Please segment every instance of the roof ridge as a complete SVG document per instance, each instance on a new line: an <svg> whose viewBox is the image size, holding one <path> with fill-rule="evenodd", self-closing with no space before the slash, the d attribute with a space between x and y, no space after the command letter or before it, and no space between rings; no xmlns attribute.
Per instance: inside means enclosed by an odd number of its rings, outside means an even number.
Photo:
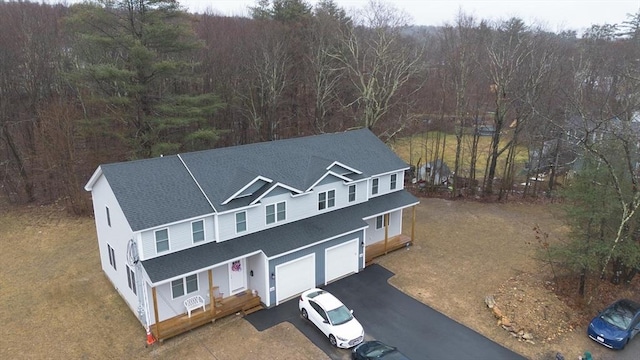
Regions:
<svg viewBox="0 0 640 360"><path fill-rule="evenodd" d="M211 201L207 195L204 191L199 183L192 173L188 166L187 165L183 160L180 154L176 154L177 157L180 161L202 194L207 201L207 202L212 208L214 212L217 212L216 208Z"/></svg>

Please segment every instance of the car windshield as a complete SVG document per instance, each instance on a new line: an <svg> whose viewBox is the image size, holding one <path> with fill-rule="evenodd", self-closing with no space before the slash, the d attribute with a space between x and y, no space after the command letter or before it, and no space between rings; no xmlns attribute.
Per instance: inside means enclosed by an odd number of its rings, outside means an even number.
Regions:
<svg viewBox="0 0 640 360"><path fill-rule="evenodd" d="M335 309L328 311L328 316L331 324L336 325L340 325L346 323L352 319L352 315L350 311L346 308L347 307L343 305Z"/></svg>
<svg viewBox="0 0 640 360"><path fill-rule="evenodd" d="M366 355L367 357L376 358L386 354L395 350L395 348L381 343L379 343L366 350Z"/></svg>
<svg viewBox="0 0 640 360"><path fill-rule="evenodd" d="M623 330L626 330L630 327L633 316L631 310L627 308L620 304L616 304L616 305L606 309L603 312L600 316L601 319L610 324Z"/></svg>

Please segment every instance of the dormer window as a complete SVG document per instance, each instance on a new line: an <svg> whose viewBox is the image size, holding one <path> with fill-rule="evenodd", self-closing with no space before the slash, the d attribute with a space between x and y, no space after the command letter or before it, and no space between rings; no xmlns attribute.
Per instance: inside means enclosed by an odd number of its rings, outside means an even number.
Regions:
<svg viewBox="0 0 640 360"><path fill-rule="evenodd" d="M391 175L390 184L390 189L392 190L396 189L397 183L397 174L393 174Z"/></svg>
<svg viewBox="0 0 640 360"><path fill-rule="evenodd" d="M379 181L379 179L378 178L374 178L372 181L372 195L374 195L378 193Z"/></svg>
<svg viewBox="0 0 640 360"><path fill-rule="evenodd" d="M351 202L355 201L356 199L356 185L350 185L348 191L348 201Z"/></svg>
<svg viewBox="0 0 640 360"><path fill-rule="evenodd" d="M326 208L334 207L335 205L335 190L331 190L326 192L322 192L318 194L318 210L322 210Z"/></svg>
<svg viewBox="0 0 640 360"><path fill-rule="evenodd" d="M276 204L266 205L266 223L271 224L282 221L286 219L286 202L280 202Z"/></svg>

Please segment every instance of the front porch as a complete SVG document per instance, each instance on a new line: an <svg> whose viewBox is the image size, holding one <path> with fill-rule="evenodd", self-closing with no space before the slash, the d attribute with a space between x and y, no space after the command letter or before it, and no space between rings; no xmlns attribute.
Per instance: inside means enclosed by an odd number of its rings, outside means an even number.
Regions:
<svg viewBox="0 0 640 360"><path fill-rule="evenodd" d="M367 265L371 263L374 258L385 255L389 252L412 245L415 237L415 229L416 205L412 206L411 223L411 234L410 236L402 234L395 236L389 237L389 226L390 218L389 214L385 214L383 219L384 229L384 239L375 243L365 247L365 264Z"/></svg>
<svg viewBox="0 0 640 360"><path fill-rule="evenodd" d="M151 325L150 330L156 340L161 342L169 338L176 336L205 324L236 313L242 313L243 316L262 309L261 300L252 290L245 290L244 292L224 298L216 298L211 304L206 304L204 312L201 308L192 311L190 318L187 313Z"/></svg>
<svg viewBox="0 0 640 360"><path fill-rule="evenodd" d="M410 236L405 235L401 234L378 242L365 247L365 263L370 264L374 258L387 254L389 252L402 248L410 246L412 244L412 240Z"/></svg>

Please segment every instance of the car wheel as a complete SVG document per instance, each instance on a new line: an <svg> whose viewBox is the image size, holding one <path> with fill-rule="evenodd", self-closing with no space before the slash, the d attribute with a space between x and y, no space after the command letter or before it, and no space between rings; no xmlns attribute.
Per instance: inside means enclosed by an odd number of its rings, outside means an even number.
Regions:
<svg viewBox="0 0 640 360"><path fill-rule="evenodd" d="M332 346L337 346L337 342L335 337L333 335L329 335L329 339Z"/></svg>
<svg viewBox="0 0 640 360"><path fill-rule="evenodd" d="M301 313L302 317L306 320L308 320L308 314L306 310L306 309L303 308L301 311Z"/></svg>

